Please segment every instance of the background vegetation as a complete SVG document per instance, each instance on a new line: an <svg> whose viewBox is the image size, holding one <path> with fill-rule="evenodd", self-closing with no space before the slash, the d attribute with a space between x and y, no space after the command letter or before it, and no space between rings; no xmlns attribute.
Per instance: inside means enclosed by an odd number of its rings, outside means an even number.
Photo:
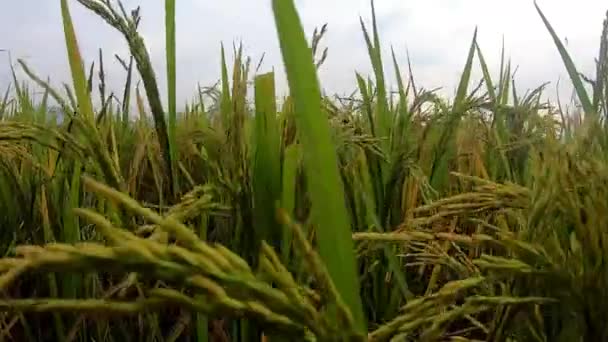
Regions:
<svg viewBox="0 0 608 342"><path fill-rule="evenodd" d="M76 0L124 35L132 55L118 59L125 69L125 89L118 95L105 88L104 52L86 68L80 55L67 0L60 1L73 83L60 88L41 78L20 59L15 66L29 75L29 81L15 80L0 99L0 287L0 341L235 341L304 339L322 341L608 341L608 328L604 323L608 298L608 154L607 21L603 24L595 77L581 75L540 9L536 8L563 60L577 94L577 105L568 113L561 105L540 102L544 86L523 94L517 93L510 62L503 54L498 76L490 74L474 33L455 96L445 99L415 83L410 69L405 78L395 56L382 56L372 3L372 26L361 24L374 75L352 75L360 90L349 99L321 96L316 75L329 51L318 48L326 27L316 31L308 43L292 0L272 0L275 22L290 89L288 98L276 98L273 73L262 73L237 46L230 64L222 47L221 82L215 87L201 89L183 112L177 113L175 61L175 0L166 0L168 107L164 107L144 41L138 33L139 9L129 12L121 4L103 0ZM384 82L385 63L393 63L398 86L393 92ZM481 68L483 80L471 80L472 68ZM33 101L33 91L44 90L42 101ZM61 109L61 121L51 106L55 102ZM133 84L137 72L143 82ZM91 105L98 96L100 107Z"/></svg>

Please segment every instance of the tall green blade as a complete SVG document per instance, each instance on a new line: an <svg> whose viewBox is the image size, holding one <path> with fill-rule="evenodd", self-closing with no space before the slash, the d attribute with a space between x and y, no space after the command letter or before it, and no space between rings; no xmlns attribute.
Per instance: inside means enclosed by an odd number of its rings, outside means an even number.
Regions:
<svg viewBox="0 0 608 342"><path fill-rule="evenodd" d="M74 89L80 114L88 120L93 121L94 116L90 94L88 91L88 85L74 30L67 0L62 0L61 3L64 31L72 76ZM81 164L79 161L75 161L72 166L75 173L69 187L70 195L70 199L66 204L64 215L65 220L63 229L64 239L69 243L74 243L78 241L80 236L80 229L77 219L72 215L71 210L79 205L77 194L80 188L80 176ZM76 276L67 276L64 280L64 295L68 297L75 297L77 293L80 281Z"/></svg>
<svg viewBox="0 0 608 342"><path fill-rule="evenodd" d="M401 147L404 137L408 129L410 118L407 106L407 91L406 91L394 51L391 48L393 62L394 66L398 89L399 95L399 101L397 115L397 121L393 123L397 125L396 133L394 133L393 142L393 151L396 148Z"/></svg>
<svg viewBox="0 0 608 342"><path fill-rule="evenodd" d="M293 0L273 0L273 11L284 64L291 93L293 97L296 116L295 117L303 147L303 158L312 205L313 217L316 227L320 254L338 291L353 314L359 333L364 334L366 330L366 324L363 313L361 299L359 295L359 286L354 249L344 196L344 191L338 169L336 153L332 142L328 120L321 111L321 96L314 63Z"/></svg>
<svg viewBox="0 0 608 342"><path fill-rule="evenodd" d="M123 95L122 121L123 127L124 128L128 127L130 107L131 88L133 69L133 58L131 55L127 70L127 77L125 83Z"/></svg>
<svg viewBox="0 0 608 342"><path fill-rule="evenodd" d="M223 45L222 43L221 50L221 88L222 86L220 105L220 111L224 128L226 129L230 126L231 110L231 102L230 87L224 49Z"/></svg>
<svg viewBox="0 0 608 342"><path fill-rule="evenodd" d="M596 116L597 114L594 109L593 105L585 88L582 79L565 47L559 38L551 25L535 1L534 4L546 27L553 39L572 82L585 114Z"/></svg>
<svg viewBox="0 0 608 342"><path fill-rule="evenodd" d="M174 191L178 191L178 178L176 172L177 159L176 132L176 55L175 0L165 0L165 20L166 42L166 55L167 77L168 99L168 128L169 148L171 159L171 170L173 182L173 187Z"/></svg>
<svg viewBox="0 0 608 342"><path fill-rule="evenodd" d="M13 82L15 85L15 91L19 106L22 112L31 110L31 105L27 99L27 92L23 90L21 85L19 83L15 70L13 66L12 58L9 52L9 61Z"/></svg>
<svg viewBox="0 0 608 342"><path fill-rule="evenodd" d="M297 179L297 173L300 157L300 146L296 144L292 144L285 148L282 170L281 207L291 215L293 215L295 208L296 185ZM282 260L286 265L289 261L289 258L291 250L292 234L290 229L284 229L283 232L281 248Z"/></svg>
<svg viewBox="0 0 608 342"><path fill-rule="evenodd" d="M434 158L429 178L432 186L439 191L448 186L449 178L449 170L448 166L449 162L456 154L454 138L462 117L464 114L468 89L471 75L473 60L475 53L477 31L476 27L473 37L465 65L461 77L452 109L447 120L443 125L438 141L434 148Z"/></svg>
<svg viewBox="0 0 608 342"><path fill-rule="evenodd" d="M87 90L87 80L74 29L67 0L61 0L61 6L65 39L74 88L79 109L81 114L88 119L93 119L93 109L91 100Z"/></svg>
<svg viewBox="0 0 608 342"><path fill-rule="evenodd" d="M382 169L381 160L375 155L368 155L369 163L367 163L369 173L373 180L373 187L375 203L375 209L383 208L382 203L384 199L384 186L382 178ZM370 126L370 130L373 136L376 136L377 126L374 121L371 96L372 92L371 87L371 81L368 81L366 87L366 81L357 73L356 77L363 103L363 109L366 115L368 123Z"/></svg>
<svg viewBox="0 0 608 342"><path fill-rule="evenodd" d="M389 153L390 141L390 130L391 124L390 115L387 102L387 95L384 77L383 67L380 44L379 34L376 21L375 9L373 0L371 1L372 17L373 41L370 37L362 18L360 18L360 23L365 39L376 80L377 93L376 110L376 119L377 137L383 139L382 144L385 153Z"/></svg>
<svg viewBox="0 0 608 342"><path fill-rule="evenodd" d="M363 109L365 112L370 127L371 135L376 136L375 124L374 124L372 107L371 100L369 93L367 89L366 82L357 72L356 77L360 93L362 97L363 105Z"/></svg>
<svg viewBox="0 0 608 342"><path fill-rule="evenodd" d="M506 65L504 72L503 78L499 94L500 104L504 105L508 104L510 96L510 88L511 82L510 82L512 74L511 73L511 61L509 60Z"/></svg>
<svg viewBox="0 0 608 342"><path fill-rule="evenodd" d="M505 55L504 36L503 38L501 51L500 72L499 76L498 93L498 98L499 104L502 104L504 89L503 91L504 85L504 79L507 77L505 71Z"/></svg>
<svg viewBox="0 0 608 342"><path fill-rule="evenodd" d="M478 43L475 43L476 47L477 53L482 71L487 90L491 100L495 103L497 98L492 79L486 62Z"/></svg>
<svg viewBox="0 0 608 342"><path fill-rule="evenodd" d="M477 27L474 32L473 39L469 51L467 59L459 84L454 102L454 106L457 111L460 107L464 101L466 97L471 75L473 60L475 53L476 42L477 32Z"/></svg>
<svg viewBox="0 0 608 342"><path fill-rule="evenodd" d="M279 248L280 228L275 219L276 204L280 199L281 178L280 173L280 140L277 120L275 98L274 73L269 73L255 77L255 137L253 175L254 207L254 221L258 245L263 239L276 248Z"/></svg>
<svg viewBox="0 0 608 342"><path fill-rule="evenodd" d="M252 181L253 185L253 211L254 237L253 251L254 255L259 255L262 241L265 241L278 251L281 247L281 227L276 218L276 210L280 200L281 182L281 158L280 154L281 150L275 98L274 72L256 76L254 83L255 91L255 116L254 120L253 171ZM250 327L249 335L243 335L242 340L247 341L258 338L258 332ZM270 341L282 341L282 339L270 336ZM245 98L241 95L233 95L233 99ZM237 80L233 89L236 89ZM234 113L242 112L238 110Z"/></svg>
<svg viewBox="0 0 608 342"><path fill-rule="evenodd" d="M93 84L93 82L95 62L93 61L91 64L89 71L89 75L87 81L87 92L90 93L92 92Z"/></svg>
<svg viewBox="0 0 608 342"><path fill-rule="evenodd" d="M0 101L0 119L1 119L5 116L5 112L9 102L9 97L11 88L9 83L9 85L3 97L2 101Z"/></svg>
<svg viewBox="0 0 608 342"><path fill-rule="evenodd" d="M387 106L387 95L381 51L379 32L377 24L374 1L370 0L371 4L374 47L373 65L376 79L376 83L378 95L377 103L378 107L377 109L379 117L379 125L382 133L386 139L390 139L390 130L391 124L389 110ZM385 146L390 146L390 140L385 143ZM388 154L388 149L384 151Z"/></svg>

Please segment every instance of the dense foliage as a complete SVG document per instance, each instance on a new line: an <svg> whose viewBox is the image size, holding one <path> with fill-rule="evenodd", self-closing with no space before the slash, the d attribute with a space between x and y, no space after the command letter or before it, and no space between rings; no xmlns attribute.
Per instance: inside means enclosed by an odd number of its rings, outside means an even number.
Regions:
<svg viewBox="0 0 608 342"><path fill-rule="evenodd" d="M87 71L79 51L67 0L61 0L63 23L73 82L59 90L22 61L17 64L29 77L28 82L16 78L0 101L0 290L0 339L18 341L232 341L304 339L322 341L608 341L608 328L604 323L608 300L608 183L608 24L604 22L595 78L581 76L541 10L536 8L555 42L579 99L572 111L541 101L543 86L521 95L516 92L510 63L503 55L498 76L490 73L474 34L455 96L445 99L415 84L413 75L404 78L394 54L390 60L396 72L397 90L387 88L375 15L371 28L361 23L374 75L352 75L360 91L348 99L321 96L316 74L328 53L319 49L325 26L307 42L292 0L272 0L275 22L291 95L277 100L273 73L259 73L237 47L230 72L223 47L219 86L204 89L178 114L175 91L175 0L166 0L168 111L164 107L144 41L138 33L139 9L128 13L121 4L103 0L76 0L124 35L132 54L127 60L116 56L126 71L123 94L115 95L106 90L103 52ZM479 66L484 77L476 88L470 72ZM42 101L32 101L34 91L44 90ZM143 82L134 84L137 72Z"/></svg>

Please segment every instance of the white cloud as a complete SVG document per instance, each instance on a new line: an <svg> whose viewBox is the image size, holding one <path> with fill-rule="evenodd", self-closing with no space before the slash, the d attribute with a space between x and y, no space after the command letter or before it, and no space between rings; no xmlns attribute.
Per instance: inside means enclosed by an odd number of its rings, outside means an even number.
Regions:
<svg viewBox="0 0 608 342"><path fill-rule="evenodd" d="M567 78L559 56L548 33L530 0L499 1L495 0L435 0L417 1L384 0L375 2L378 22L382 37L385 68L389 84L394 80L389 51L393 44L403 72L406 71L406 45L410 52L417 83L429 88L443 86L449 94L457 84L475 26L479 29L479 43L492 70L496 72L499 64L501 43L504 35L506 49L514 64L519 66L517 79L521 88L532 88L544 82ZM233 0L215 1L181 0L177 3L178 91L180 100L184 101L193 95L197 83L209 85L219 78L219 46L222 41L230 58L233 42L243 41L246 52L255 62L265 53L264 70L274 69L282 73L281 60L269 1ZM323 43L329 47L329 56L320 74L323 86L329 92L347 93L355 89L354 70L369 74L371 69L359 22L361 15L369 27L371 23L370 5L368 0L302 0L296 2L308 37L314 28L327 22L329 31ZM43 76L50 76L56 84L69 78L58 2L34 0L8 1L0 15L0 49L10 49L15 58L26 57L31 67ZM568 38L569 49L580 70L591 75L593 68L593 60L597 53L600 30L607 6L601 0L587 0L576 2L561 0L544 0L538 2L560 36ZM97 58L97 48L104 47L106 64L112 88L120 89L124 76L113 58L114 52L126 57L127 50L121 36L74 1L70 1L83 55L89 62ZM142 3L142 31L149 48L163 94L165 83L163 1L124 0L128 9ZM10 80L7 63L0 63L0 91ZM285 78L278 77L279 89L286 90ZM554 93L554 86L547 91Z"/></svg>

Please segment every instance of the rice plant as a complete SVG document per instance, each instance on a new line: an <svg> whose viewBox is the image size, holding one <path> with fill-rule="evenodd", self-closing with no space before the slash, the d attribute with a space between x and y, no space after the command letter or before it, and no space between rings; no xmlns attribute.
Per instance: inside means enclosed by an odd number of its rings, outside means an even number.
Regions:
<svg viewBox="0 0 608 342"><path fill-rule="evenodd" d="M385 58L372 1L370 26L361 18L362 41L373 66L373 75L352 74L358 92L348 99L321 94L317 71L331 52L331 47L317 53L328 26L317 29L307 41L293 0L272 0L276 31L289 84L289 97L277 99L274 73L253 66L239 45L231 57L221 45L217 85L200 89L182 111L177 111L176 95L179 24L175 18L176 1L165 1L166 61L168 104L164 106L145 42L137 30L142 19L138 8L129 12L119 0L61 0L60 5L72 83L58 85L37 75L35 65L10 60L14 82L0 96L0 285L0 341L236 341L279 340L336 341L608 341L608 330L603 323L608 297L607 236L603 229L608 220L604 196L608 196L607 62L608 19L603 24L595 77L581 75L540 6L533 6L562 59L578 96L572 110L541 100L545 85L519 95L510 63L503 48L498 76L490 73L475 31L463 55L462 75L454 97L443 98L415 82L409 59L404 69L393 52L390 61L396 73L396 90L386 83ZM123 35L131 55L114 57L125 69L125 83L121 98L107 91L102 46L97 61L83 61L70 8L82 5ZM475 67L483 72L478 84L472 77ZM34 102L33 92L42 89L43 98ZM28 78L17 79L17 66ZM99 96L101 106L93 106L93 96Z"/></svg>

